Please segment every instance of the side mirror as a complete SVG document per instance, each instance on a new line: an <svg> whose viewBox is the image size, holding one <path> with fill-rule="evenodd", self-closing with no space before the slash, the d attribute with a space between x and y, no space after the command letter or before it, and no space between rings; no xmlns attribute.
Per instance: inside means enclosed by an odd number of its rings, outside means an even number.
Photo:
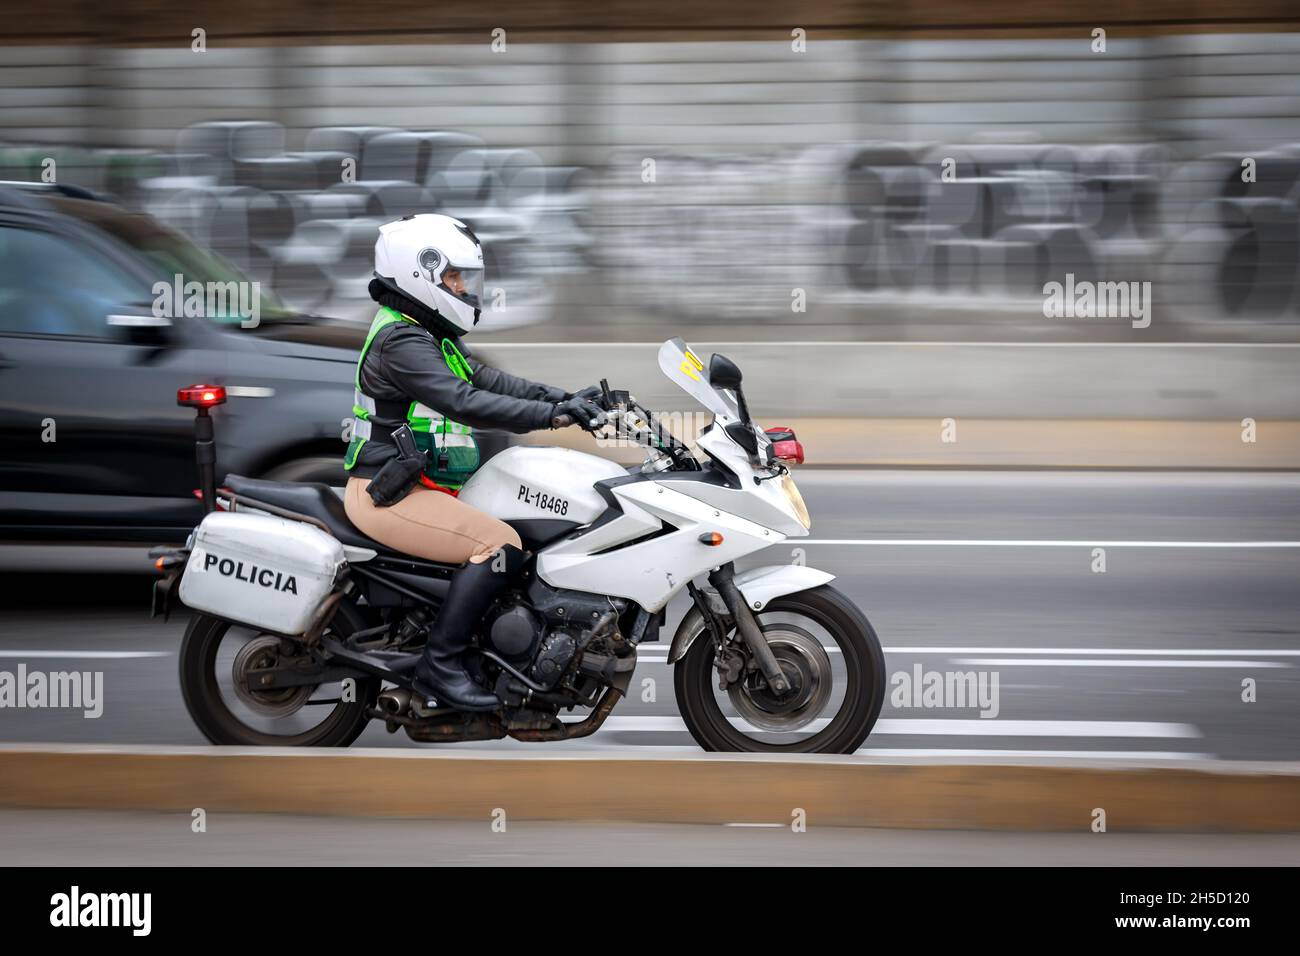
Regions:
<svg viewBox="0 0 1300 956"><path fill-rule="evenodd" d="M734 390L740 415L740 421L728 424L725 428L726 433L750 456L751 460L756 460L758 455L758 444L752 421L741 386L742 376L740 369L733 361L715 352L710 360L709 371L709 382L713 387Z"/></svg>
<svg viewBox="0 0 1300 956"><path fill-rule="evenodd" d="M738 389L742 381L742 375L740 369L733 361L718 353L714 353L711 359L709 367L709 381L714 387L734 390Z"/></svg>

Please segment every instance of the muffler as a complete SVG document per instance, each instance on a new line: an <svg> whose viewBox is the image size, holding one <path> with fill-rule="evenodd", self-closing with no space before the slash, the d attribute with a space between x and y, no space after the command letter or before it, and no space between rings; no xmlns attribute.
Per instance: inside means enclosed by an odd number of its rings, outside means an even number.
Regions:
<svg viewBox="0 0 1300 956"><path fill-rule="evenodd" d="M378 708L386 715L393 716L403 716L409 714L411 699L411 691L404 688L393 688L382 692L377 699Z"/></svg>

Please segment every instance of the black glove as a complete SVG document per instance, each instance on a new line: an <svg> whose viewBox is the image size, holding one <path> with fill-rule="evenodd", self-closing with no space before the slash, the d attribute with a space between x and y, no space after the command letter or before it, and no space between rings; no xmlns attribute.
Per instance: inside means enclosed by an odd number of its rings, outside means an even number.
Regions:
<svg viewBox="0 0 1300 956"><path fill-rule="evenodd" d="M598 385L590 385L576 392L566 394L564 400L567 401L576 398L583 398L591 401L595 401L603 395L603 389Z"/></svg>
<svg viewBox="0 0 1300 956"><path fill-rule="evenodd" d="M588 399L577 396L556 404L551 423L552 428L560 428L575 423L581 426L584 430L591 431L604 425L606 420L605 412L596 404Z"/></svg>

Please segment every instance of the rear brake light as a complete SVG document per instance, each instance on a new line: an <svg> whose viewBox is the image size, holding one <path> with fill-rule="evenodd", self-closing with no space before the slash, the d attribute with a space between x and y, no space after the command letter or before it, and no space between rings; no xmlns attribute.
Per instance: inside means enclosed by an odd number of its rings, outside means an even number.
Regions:
<svg viewBox="0 0 1300 956"><path fill-rule="evenodd" d="M226 391L223 386L213 385L196 385L178 389L177 394L177 401L179 405L191 407L206 408L225 403L226 399Z"/></svg>
<svg viewBox="0 0 1300 956"><path fill-rule="evenodd" d="M214 495L214 504L215 510L224 511L228 510L227 505L227 500L217 495ZM192 494L202 502L204 497L202 489L193 489Z"/></svg>

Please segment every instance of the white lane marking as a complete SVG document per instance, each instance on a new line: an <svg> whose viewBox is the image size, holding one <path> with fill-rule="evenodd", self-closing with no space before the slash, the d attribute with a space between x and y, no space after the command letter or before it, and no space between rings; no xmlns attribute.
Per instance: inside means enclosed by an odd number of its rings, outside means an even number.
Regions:
<svg viewBox="0 0 1300 956"><path fill-rule="evenodd" d="M808 346L842 348L850 346L917 347L1044 348L1078 347L1094 348L1300 348L1300 343L1216 342L1048 342L1014 341L994 342L960 341L818 340L766 341L696 341L691 347L804 347ZM577 342L486 342L481 344L485 348L659 348L664 342L611 342L599 341Z"/></svg>
<svg viewBox="0 0 1300 956"><path fill-rule="evenodd" d="M985 757L992 758L1130 760L1223 760L1219 755L1206 753L1157 751L1063 750L1001 749L967 748L911 748L871 747L858 749L854 754L866 757L946 758ZM698 745L650 745L637 745L637 753L699 754ZM598 735L591 738L583 749L599 751L613 745L602 745Z"/></svg>
<svg viewBox="0 0 1300 956"><path fill-rule="evenodd" d="M887 718L877 720L872 735L1014 736L1083 737L1199 738L1202 734L1191 724L1133 721L1009 720L972 718L967 719ZM639 715L607 718L600 732L607 730L627 732L684 732L687 725L677 716ZM830 723L829 718L820 718L812 721L799 732L807 734L818 732ZM754 729L741 719L732 717L728 720L737 728Z"/></svg>
<svg viewBox="0 0 1300 956"><path fill-rule="evenodd" d="M1229 658L1236 657L1300 657L1300 650L1292 649L1155 649L1087 648L1007 647L967 647L887 646L882 648L885 654L905 656L910 655L942 655L956 657L973 654L987 654L1010 655L1025 654L1046 655L1040 663L1049 664L1057 656L1207 657ZM643 645L638 654L638 663L667 663L667 648L647 647ZM823 646L828 655L843 653L838 646ZM1152 662L1149 666L1158 666L1158 662Z"/></svg>
<svg viewBox="0 0 1300 956"><path fill-rule="evenodd" d="M920 749L898 748L862 748L854 753L861 756L882 757L896 756L901 757L936 758L945 757L959 758L970 757L1067 759L1170 760L1191 760L1218 759L1209 754L1153 751L1090 751L987 749Z"/></svg>
<svg viewBox="0 0 1300 956"><path fill-rule="evenodd" d="M976 654L1032 654L1078 656L1094 655L1125 656L1169 656L1173 657L1216 656L1300 656L1300 649L1146 649L1027 647L985 647L893 646L882 648L886 653L959 655Z"/></svg>
<svg viewBox="0 0 1300 956"><path fill-rule="evenodd" d="M1176 723L1133 721L1049 720L1006 720L999 718L944 719L906 718L878 720L872 733L901 734L993 736L1107 737L1176 738L1199 738L1201 734L1194 725Z"/></svg>
<svg viewBox="0 0 1300 956"><path fill-rule="evenodd" d="M119 651L46 650L40 651L8 650L0 650L0 658L49 658L72 659L82 658L89 659L121 659L171 657L171 652Z"/></svg>
<svg viewBox="0 0 1300 956"><path fill-rule="evenodd" d="M953 664L996 667L1033 666L1060 667L1142 667L1238 669L1249 668L1292 668L1292 664L1272 661L1222 660L1172 660L1104 659L1100 658L1084 659L1038 658L952 658Z"/></svg>
<svg viewBox="0 0 1300 956"><path fill-rule="evenodd" d="M1111 540L1089 539L1067 540L1023 539L830 539L790 537L780 545L795 545L812 544L836 546L884 546L985 547L1150 548L1217 549L1291 549L1300 548L1300 541L1188 541L1166 540Z"/></svg>

